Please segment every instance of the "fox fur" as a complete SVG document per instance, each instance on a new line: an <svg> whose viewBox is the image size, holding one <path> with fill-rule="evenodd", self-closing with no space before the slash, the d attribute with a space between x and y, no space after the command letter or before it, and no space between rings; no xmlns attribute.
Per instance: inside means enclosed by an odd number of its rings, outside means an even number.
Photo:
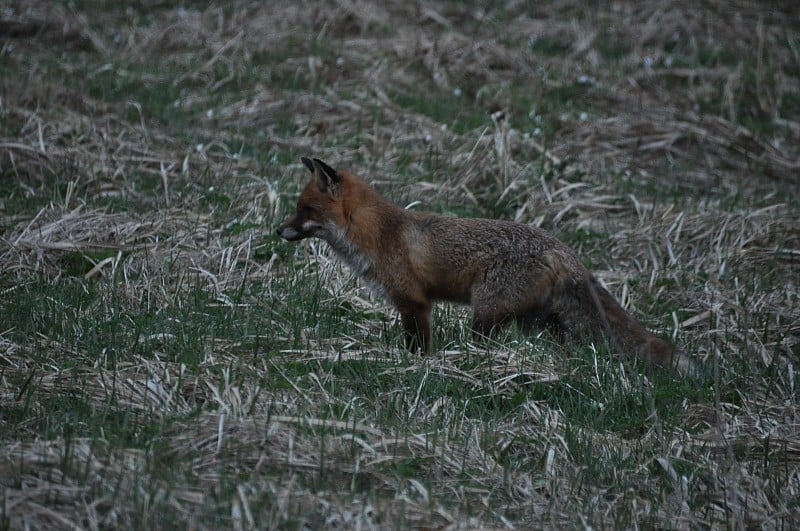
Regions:
<svg viewBox="0 0 800 531"><path fill-rule="evenodd" d="M688 361L666 341L649 332L625 310L582 264L572 249L542 229L511 221L458 218L403 209L384 198L363 180L347 170L336 170L320 160L302 157L302 161L313 176L299 197L296 210L276 231L279 236L292 242L315 236L326 241L353 271L393 303L399 312L408 348L430 350L430 315L432 303L437 300L468 304L473 312L472 328L476 334L488 335L515 321L524 329L550 328L562 339L602 342L607 340L615 351L623 356L639 360L647 368L687 368Z"/></svg>

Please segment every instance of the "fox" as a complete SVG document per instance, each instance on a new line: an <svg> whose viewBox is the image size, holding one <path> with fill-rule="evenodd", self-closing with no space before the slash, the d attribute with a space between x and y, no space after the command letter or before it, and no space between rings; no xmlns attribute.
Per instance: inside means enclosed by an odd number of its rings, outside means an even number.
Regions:
<svg viewBox="0 0 800 531"><path fill-rule="evenodd" d="M490 337L511 323L516 323L524 331L551 329L558 340L608 342L615 354L640 362L646 370L667 369L688 370L688 361L682 351L650 332L624 309L581 262L577 254L567 245L543 229L514 221L457 217L405 209L386 199L365 181L348 169L336 170L318 158L301 157L301 161L313 176L300 194L295 211L277 229L277 236L293 243L311 237L324 240L356 275L363 278L373 290L390 301L399 312L406 347L412 351L431 352L431 309L434 302L445 301L470 305L473 335Z"/></svg>

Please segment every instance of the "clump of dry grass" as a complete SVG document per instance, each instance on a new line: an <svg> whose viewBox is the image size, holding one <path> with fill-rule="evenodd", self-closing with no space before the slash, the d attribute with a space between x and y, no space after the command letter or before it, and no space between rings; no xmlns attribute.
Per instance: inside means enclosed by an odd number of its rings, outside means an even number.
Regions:
<svg viewBox="0 0 800 531"><path fill-rule="evenodd" d="M712 1L699 7L676 1L615 4L590 10L580 3L495 6L354 2L319 4L238 2L229 7L98 9L19 2L0 9L1 65L25 78L0 80L0 186L0 298L22 302L30 286L43 286L41 300L64 329L0 325L0 426L0 482L3 521L12 528L80 527L323 528L598 526L735 527L797 525L800 459L796 372L800 330L798 187L798 30L794 6ZM429 359L407 354L393 337L393 317L315 241L292 249L267 237L306 176L295 155L315 155L363 174L400 201L423 201L419 208L502 216L552 229L575 246L627 308L665 330L708 369L702 392L672 404L661 397L683 383L661 383L592 353L549 351L545 341L511 336L496 344L472 345L456 311L436 314L444 348ZM89 296L71 303L57 292L78 285ZM631 398L630 410L614 410L619 396ZM91 327L112 329L91 343ZM31 320L47 323L31 302Z"/></svg>

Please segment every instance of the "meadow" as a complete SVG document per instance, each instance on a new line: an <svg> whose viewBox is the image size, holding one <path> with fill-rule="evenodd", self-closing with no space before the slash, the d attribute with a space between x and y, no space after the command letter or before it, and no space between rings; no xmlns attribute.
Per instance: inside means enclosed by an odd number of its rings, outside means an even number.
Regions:
<svg viewBox="0 0 800 531"><path fill-rule="evenodd" d="M0 5L0 529L790 529L800 527L800 6L790 1L459 2L232 0L213 2L11 0ZM321 241L284 242L274 234L309 177L299 157L315 156L339 168L352 169L401 206L453 215L509 219L546 228L574 248L600 281L647 327L683 348L699 369L695 375L648 374L600 345L564 346L511 328L490 341L473 341L467 308L440 303L434 313L434 352L427 356L405 350L397 313L350 273Z"/></svg>

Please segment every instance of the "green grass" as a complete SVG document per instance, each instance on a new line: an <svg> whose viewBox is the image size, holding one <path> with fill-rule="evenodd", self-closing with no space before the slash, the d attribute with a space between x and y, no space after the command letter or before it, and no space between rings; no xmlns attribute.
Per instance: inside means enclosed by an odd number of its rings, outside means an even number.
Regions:
<svg viewBox="0 0 800 531"><path fill-rule="evenodd" d="M487 113L481 109L466 105L462 97L453 93L448 93L431 84L420 92L420 87L416 87L406 90L396 90L392 95L392 100L400 107L418 112L450 128L457 133L462 133L482 126L487 127L491 125L491 121Z"/></svg>

